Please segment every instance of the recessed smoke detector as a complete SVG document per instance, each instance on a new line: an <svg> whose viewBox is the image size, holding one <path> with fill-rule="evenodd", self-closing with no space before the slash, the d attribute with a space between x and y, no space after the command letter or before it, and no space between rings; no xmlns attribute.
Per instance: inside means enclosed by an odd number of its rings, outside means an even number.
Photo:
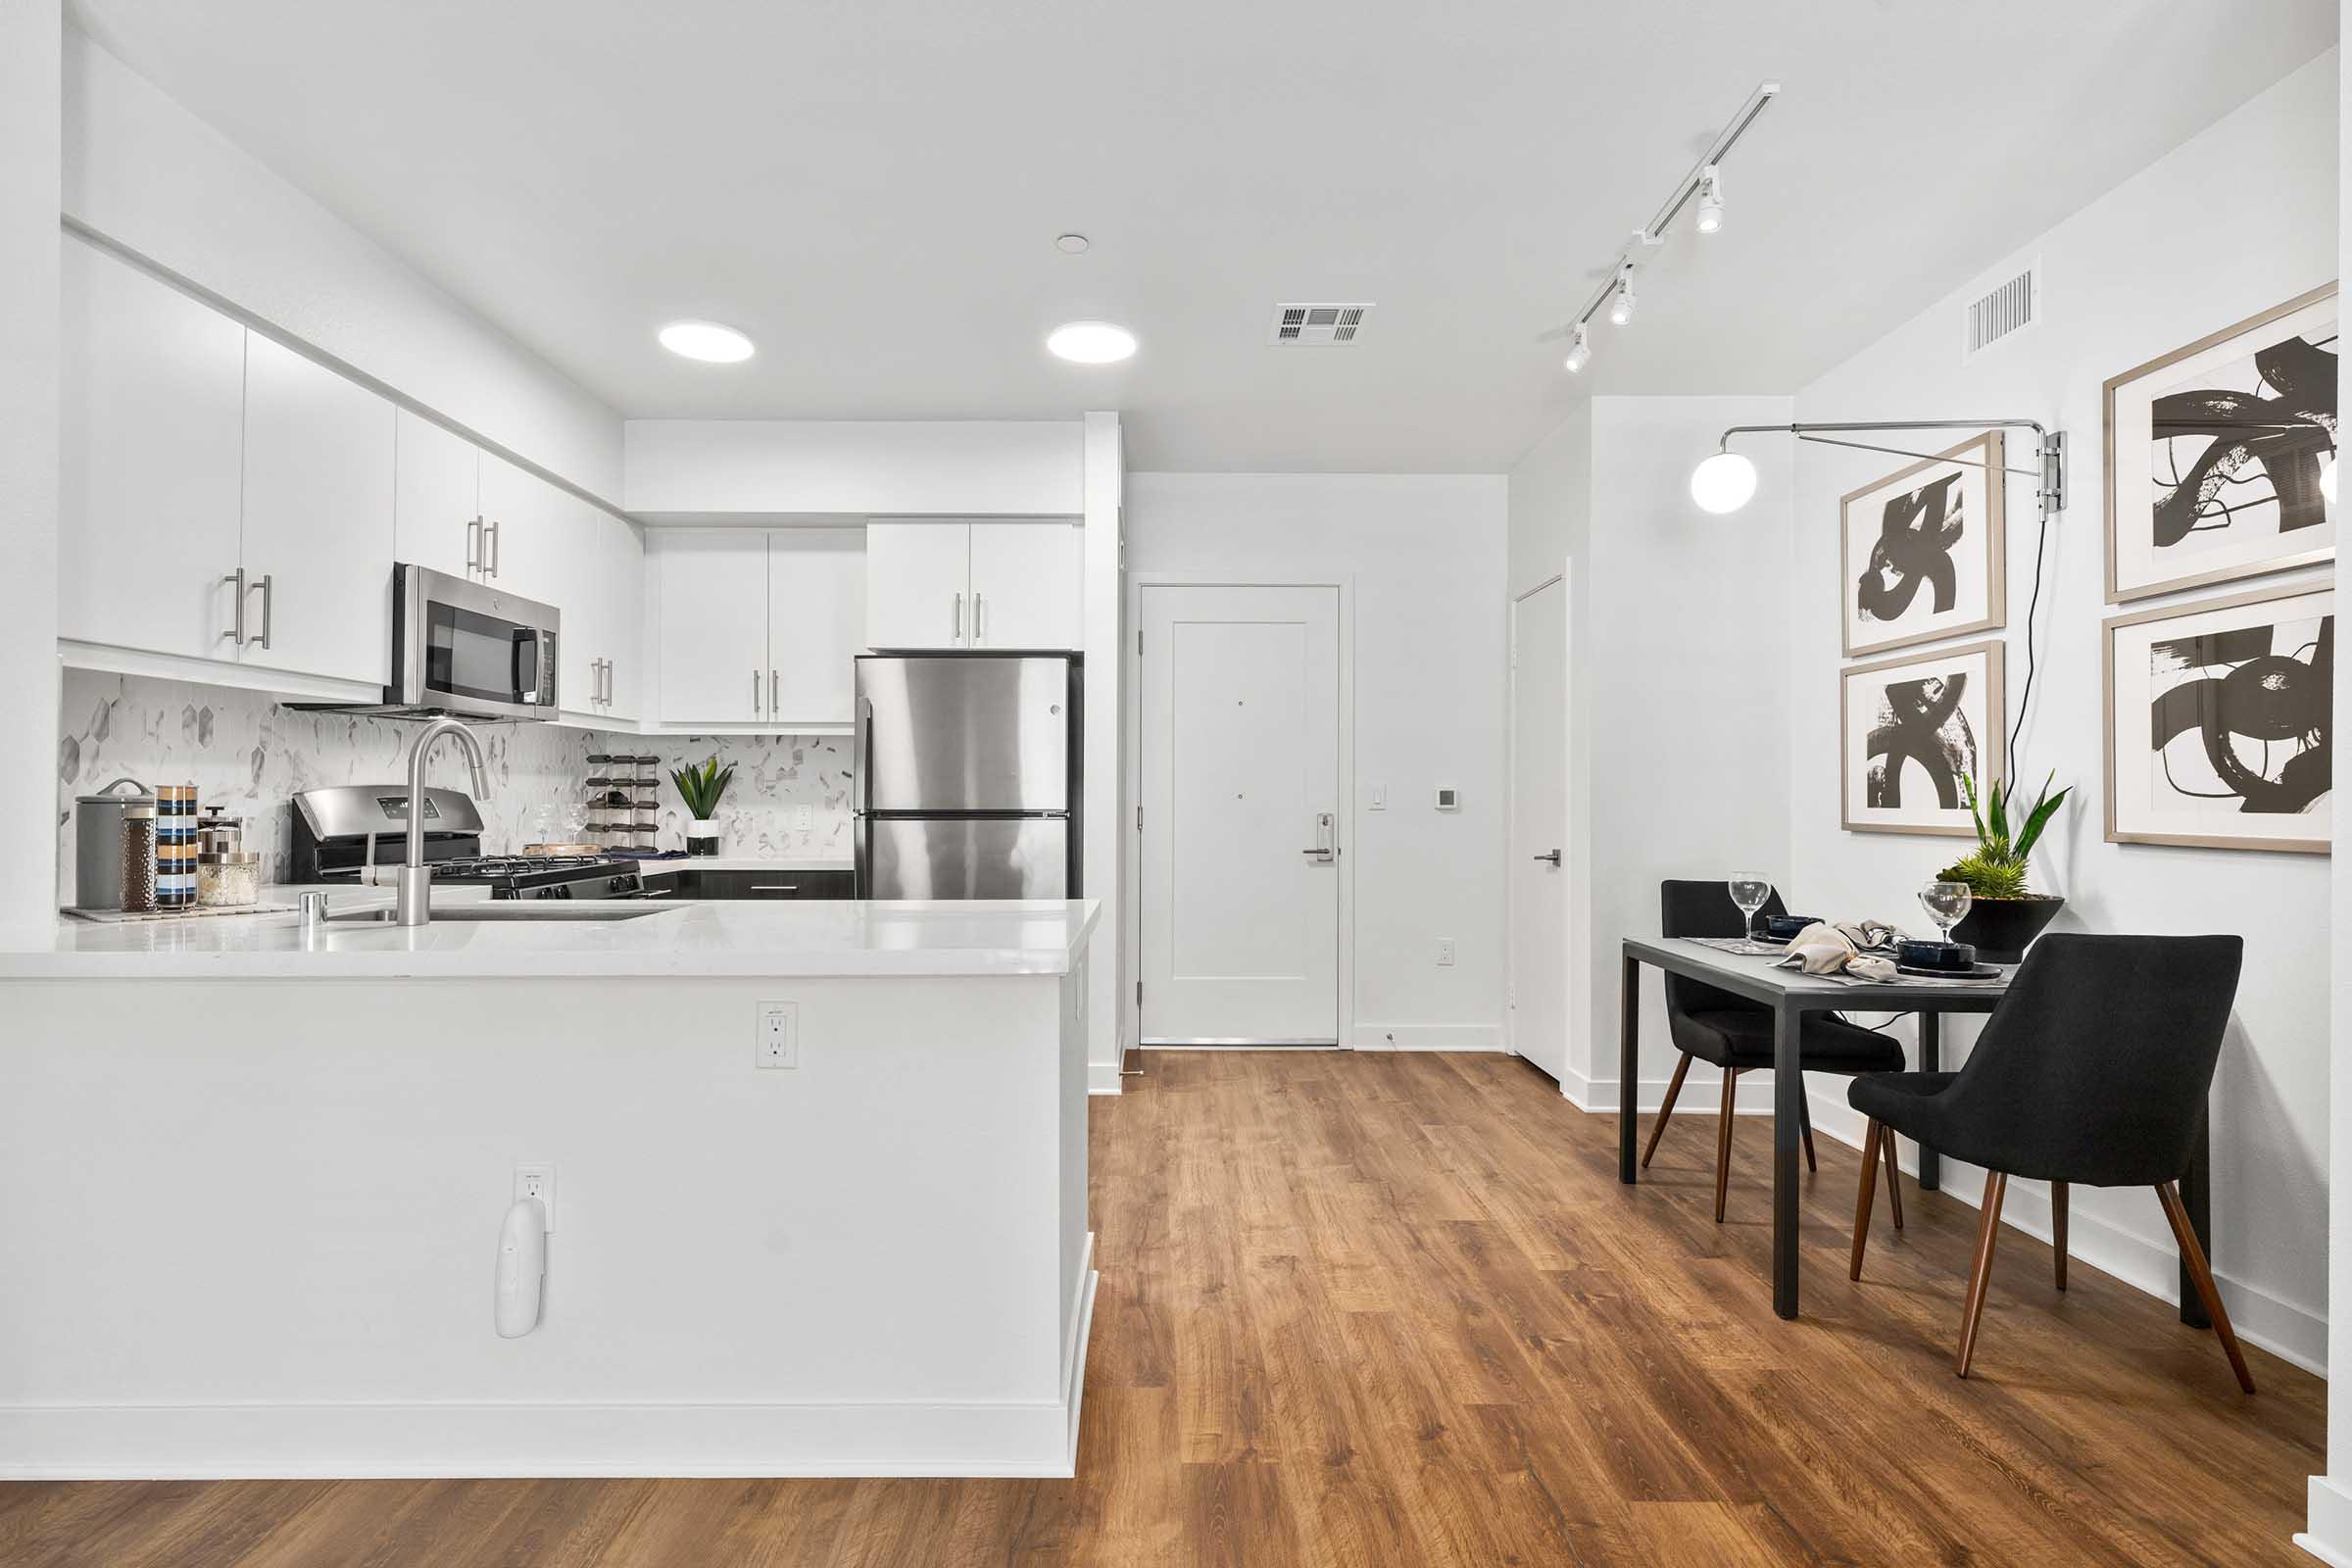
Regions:
<svg viewBox="0 0 2352 1568"><path fill-rule="evenodd" d="M1074 232L1066 232L1057 236L1054 243L1057 249L1065 255L1083 255L1090 247L1090 240L1085 234Z"/></svg>
<svg viewBox="0 0 2352 1568"><path fill-rule="evenodd" d="M1371 303L1335 304L1288 303L1277 306L1269 341L1277 345L1313 346L1341 346L1356 342L1367 323Z"/></svg>

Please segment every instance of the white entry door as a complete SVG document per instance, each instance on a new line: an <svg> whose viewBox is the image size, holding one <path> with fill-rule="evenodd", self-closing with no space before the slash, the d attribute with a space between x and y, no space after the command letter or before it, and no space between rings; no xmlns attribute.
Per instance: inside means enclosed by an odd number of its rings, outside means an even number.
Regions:
<svg viewBox="0 0 2352 1568"><path fill-rule="evenodd" d="M1516 1053L1560 1080L1567 1068L1567 889L1574 868L1566 864L1567 682L1566 584L1558 579L1515 602L1512 612L1512 810L1510 869L1511 924L1511 1040Z"/></svg>
<svg viewBox="0 0 2352 1568"><path fill-rule="evenodd" d="M1338 1043L1339 808L1338 590L1334 587L1148 585L1140 591L1141 689L1139 747L1142 789L1141 1010L1143 1043L1332 1044Z"/></svg>

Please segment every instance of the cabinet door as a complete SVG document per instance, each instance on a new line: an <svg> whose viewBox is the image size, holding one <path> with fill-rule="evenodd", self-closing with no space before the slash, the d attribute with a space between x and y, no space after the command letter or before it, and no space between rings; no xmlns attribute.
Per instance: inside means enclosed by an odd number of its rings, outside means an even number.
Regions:
<svg viewBox="0 0 2352 1568"><path fill-rule="evenodd" d="M555 487L530 479L540 492L533 505L517 506L512 514L526 520L503 538L498 548L529 546L524 557L510 556L491 585L554 605L561 616L558 669L560 708L566 713L602 716L603 661L610 656L613 635L612 600L607 579L612 562L607 554L606 526L613 521L604 512ZM511 569L518 560L528 562L528 587L522 587Z"/></svg>
<svg viewBox="0 0 2352 1568"><path fill-rule="evenodd" d="M970 646L969 559L970 526L962 522L874 520L866 530L866 641L874 649L945 649Z"/></svg>
<svg viewBox="0 0 2352 1568"><path fill-rule="evenodd" d="M1082 531L1078 526L1060 522L975 522L970 525L971 646L995 649L1041 650L1079 649L1082 645Z"/></svg>
<svg viewBox="0 0 2352 1568"><path fill-rule="evenodd" d="M768 587L766 534L756 529L663 530L651 542L659 584L660 689L659 715L662 723L755 723L767 717Z"/></svg>
<svg viewBox="0 0 2352 1568"><path fill-rule="evenodd" d="M483 569L476 575L484 582L529 600L550 604L564 613L564 631L568 633L573 606L564 602L575 572L573 550L579 546L578 514L588 509L574 496L492 454L480 455L480 508L489 534L482 548ZM571 693L564 693L565 706L571 706ZM585 687L580 688L580 703L585 704Z"/></svg>
<svg viewBox="0 0 2352 1568"><path fill-rule="evenodd" d="M247 349L241 553L250 594L244 662L308 674L380 684L389 679L390 609L394 538L394 408L388 401L258 334L249 334Z"/></svg>
<svg viewBox="0 0 2352 1568"><path fill-rule="evenodd" d="M454 576L477 576L481 543L479 535L479 451L471 443L404 408L395 415L395 555L397 562L421 565Z"/></svg>
<svg viewBox="0 0 2352 1568"><path fill-rule="evenodd" d="M233 592L221 579L238 568L245 328L79 240L63 243L60 504L60 635L69 638L186 657L233 659Z"/></svg>
<svg viewBox="0 0 2352 1568"><path fill-rule="evenodd" d="M606 643L597 654L608 662L606 712L612 716L634 722L643 716L645 696L640 642L643 621L646 545L641 531L633 524L599 511L594 512L600 522L604 567L601 589Z"/></svg>
<svg viewBox="0 0 2352 1568"><path fill-rule="evenodd" d="M853 717L853 660L865 646L864 611L868 573L863 530L823 528L779 530L768 533L768 655L773 686L768 718L781 724L849 724Z"/></svg>

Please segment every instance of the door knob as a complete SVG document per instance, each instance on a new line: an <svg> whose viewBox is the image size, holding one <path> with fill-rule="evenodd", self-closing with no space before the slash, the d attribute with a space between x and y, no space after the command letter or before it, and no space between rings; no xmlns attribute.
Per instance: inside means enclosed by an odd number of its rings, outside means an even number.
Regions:
<svg viewBox="0 0 2352 1568"><path fill-rule="evenodd" d="M1533 856L1534 860L1546 861L1556 867L1560 866L1562 862L1562 852L1556 849L1547 854Z"/></svg>

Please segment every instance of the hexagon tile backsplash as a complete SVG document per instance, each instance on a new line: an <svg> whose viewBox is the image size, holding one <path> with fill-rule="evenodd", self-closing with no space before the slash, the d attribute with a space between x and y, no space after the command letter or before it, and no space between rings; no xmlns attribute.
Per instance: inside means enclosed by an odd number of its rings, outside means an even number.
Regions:
<svg viewBox="0 0 2352 1568"><path fill-rule="evenodd" d="M264 852L269 878L281 879L290 846L289 804L293 794L321 784L401 781L414 723L355 715L288 710L261 693L68 668L64 675L58 764L61 904L71 898L74 799L127 775L147 785L195 782L203 804L248 818L248 842ZM580 799L591 754L612 752L661 757L663 770L715 754L738 769L720 808L724 854L847 858L850 853L850 744L842 737L765 736L688 737L612 734L542 724L498 723L481 725L494 790L482 806L485 849L495 854L519 849L536 807ZM658 849L682 849L686 813L665 779ZM428 768L431 783L464 789L468 779L454 748L444 747ZM793 826L799 807L809 808L810 827Z"/></svg>

